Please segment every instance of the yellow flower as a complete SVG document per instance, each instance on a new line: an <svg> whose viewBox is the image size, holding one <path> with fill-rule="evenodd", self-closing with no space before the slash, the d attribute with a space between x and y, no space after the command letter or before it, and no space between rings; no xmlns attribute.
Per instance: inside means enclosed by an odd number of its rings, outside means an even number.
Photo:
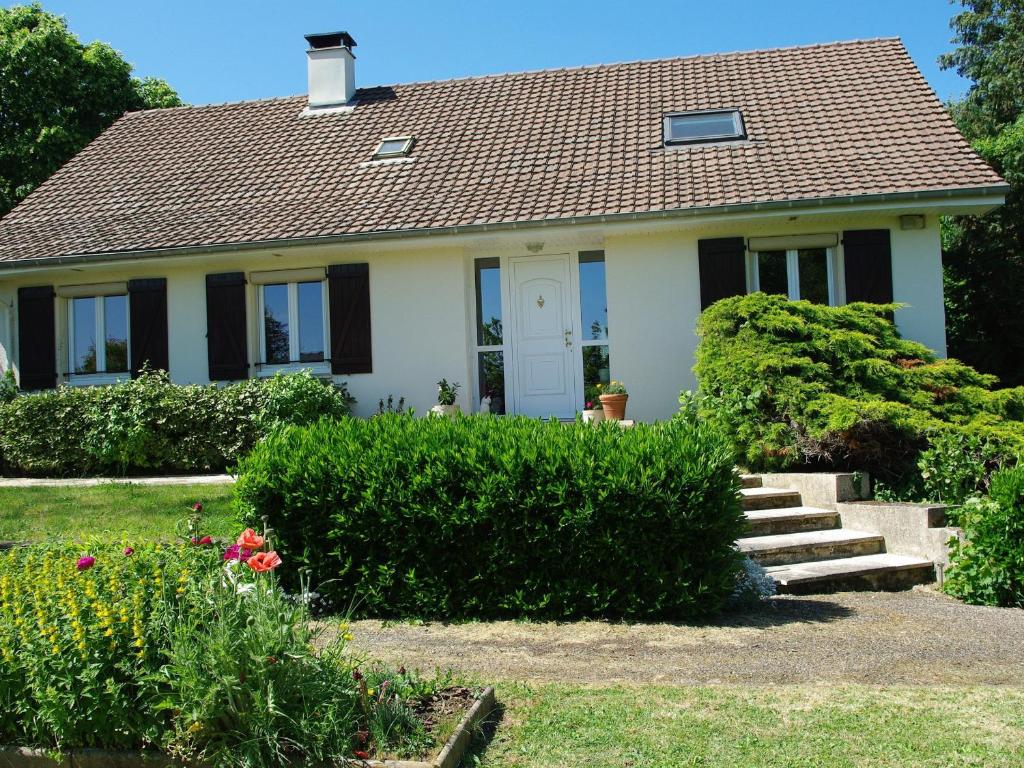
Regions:
<svg viewBox="0 0 1024 768"><path fill-rule="evenodd" d="M351 642L354 638L354 637L351 633L347 632L342 635L343 640L347 642Z"/></svg>
<svg viewBox="0 0 1024 768"><path fill-rule="evenodd" d="M52 654L57 655L60 653L60 648L55 644L54 644L51 649Z"/></svg>
<svg viewBox="0 0 1024 768"><path fill-rule="evenodd" d="M367 690L367 695L371 697L375 695L375 689L371 688L370 688L368 689Z"/></svg>

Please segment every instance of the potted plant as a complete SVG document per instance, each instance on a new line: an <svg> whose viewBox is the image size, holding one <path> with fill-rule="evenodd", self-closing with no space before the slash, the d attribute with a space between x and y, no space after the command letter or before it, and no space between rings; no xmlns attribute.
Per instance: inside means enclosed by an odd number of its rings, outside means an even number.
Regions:
<svg viewBox="0 0 1024 768"><path fill-rule="evenodd" d="M597 387L589 386L585 388L585 408L582 412L582 419L584 423L598 423L602 421L604 415L602 405L599 398L600 391Z"/></svg>
<svg viewBox="0 0 1024 768"><path fill-rule="evenodd" d="M613 380L608 384L598 384L597 387L600 392L599 400L602 404L605 420L620 421L624 419L627 402L629 397L625 385L621 382Z"/></svg>
<svg viewBox="0 0 1024 768"><path fill-rule="evenodd" d="M437 382L438 390L437 404L431 408L431 413L440 416L451 416L460 411L460 407L456 402L461 385L457 381L449 384L445 378Z"/></svg>

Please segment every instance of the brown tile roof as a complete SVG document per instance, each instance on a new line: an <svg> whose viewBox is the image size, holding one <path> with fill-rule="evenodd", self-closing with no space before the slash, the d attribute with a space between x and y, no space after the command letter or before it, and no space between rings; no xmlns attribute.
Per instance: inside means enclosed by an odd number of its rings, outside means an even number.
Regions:
<svg viewBox="0 0 1024 768"><path fill-rule="evenodd" d="M897 38L482 77L361 89L352 113L303 117L304 97L127 113L0 222L0 261L496 223L902 192L979 188L1002 181L967 145ZM737 106L743 113L749 142L662 149L662 116L668 111ZM415 135L411 162L367 163L382 137Z"/></svg>

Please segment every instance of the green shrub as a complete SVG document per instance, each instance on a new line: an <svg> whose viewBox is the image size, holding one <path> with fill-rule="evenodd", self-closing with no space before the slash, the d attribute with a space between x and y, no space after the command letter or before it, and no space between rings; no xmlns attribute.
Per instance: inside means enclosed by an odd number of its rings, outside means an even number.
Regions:
<svg viewBox="0 0 1024 768"><path fill-rule="evenodd" d="M964 539L952 542L949 568L944 584L946 592L972 604L1024 607L1024 465L997 473L991 479L991 498L969 500L959 512L959 522L964 531Z"/></svg>
<svg viewBox="0 0 1024 768"><path fill-rule="evenodd" d="M265 514L280 533L279 549L290 559L304 562L327 587L354 597L358 611L366 615L452 617L487 616L581 616L691 618L715 613L732 591L740 560L732 545L744 529L731 453L714 427L681 421L623 429L618 425L558 424L522 418L470 417L422 420L384 413L371 421L348 420L274 432L240 463L236 494L244 514L254 521Z"/></svg>
<svg viewBox="0 0 1024 768"><path fill-rule="evenodd" d="M307 371L221 387L172 384L164 372L146 372L139 377L106 387L61 387L52 391L18 396L6 404L0 401L0 451L9 473L33 475L84 475L110 473L220 471L232 465L264 435L282 423L306 424L320 417L338 418L349 413L352 400L344 386L325 384Z"/></svg>
<svg viewBox="0 0 1024 768"><path fill-rule="evenodd" d="M119 543L19 548L0 553L0 744L66 751L83 748L124 750L159 749L190 764L229 766L330 765L353 757L355 749L414 758L432 743L412 709L437 691L436 684L370 665L364 674L384 683L372 695L360 680L359 661L346 646L352 638L344 624L332 638L321 637L303 603L283 593L273 572L258 573L236 560L225 564L221 549L210 546L139 545L132 551ZM387 731L375 727L382 719L392 725Z"/></svg>
<svg viewBox="0 0 1024 768"><path fill-rule="evenodd" d="M1002 457L1009 458L1024 448L1024 388L993 391L994 379L954 360L941 360L921 344L902 339L886 315L895 307L863 304L829 307L759 293L722 300L706 310L700 319L696 371L700 384L700 408L703 415L722 420L733 438L738 458L754 470L815 466L869 471L876 477L897 486L913 482L917 460L935 435L955 433L984 441Z"/></svg>

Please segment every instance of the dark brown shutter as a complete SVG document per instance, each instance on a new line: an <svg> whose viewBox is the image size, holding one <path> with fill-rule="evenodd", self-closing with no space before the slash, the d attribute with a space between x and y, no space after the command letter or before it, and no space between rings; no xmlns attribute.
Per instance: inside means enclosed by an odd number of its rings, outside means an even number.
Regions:
<svg viewBox="0 0 1024 768"><path fill-rule="evenodd" d="M893 294L890 231L884 230L863 230L847 231L843 232L844 266L847 303L858 302L867 302L879 304L893 303Z"/></svg>
<svg viewBox="0 0 1024 768"><path fill-rule="evenodd" d="M166 280L161 278L129 280L128 285L130 322L131 371L133 377L137 377L145 364L152 370L169 370L168 326Z"/></svg>
<svg viewBox="0 0 1024 768"><path fill-rule="evenodd" d="M18 290L18 332L20 385L23 390L47 389L56 387L56 344L54 310L54 291L52 286L24 287Z"/></svg>
<svg viewBox="0 0 1024 768"><path fill-rule="evenodd" d="M249 369L247 349L245 282L244 272L209 274L206 279L207 305L207 334L209 377L212 381L244 379L248 377Z"/></svg>
<svg viewBox="0 0 1024 768"><path fill-rule="evenodd" d="M698 245L701 300L702 311L720 299L747 293L745 246L743 237L700 239Z"/></svg>
<svg viewBox="0 0 1024 768"><path fill-rule="evenodd" d="M372 352L369 284L369 269L366 263L332 265L328 267L331 345L331 367L334 374L372 373Z"/></svg>

